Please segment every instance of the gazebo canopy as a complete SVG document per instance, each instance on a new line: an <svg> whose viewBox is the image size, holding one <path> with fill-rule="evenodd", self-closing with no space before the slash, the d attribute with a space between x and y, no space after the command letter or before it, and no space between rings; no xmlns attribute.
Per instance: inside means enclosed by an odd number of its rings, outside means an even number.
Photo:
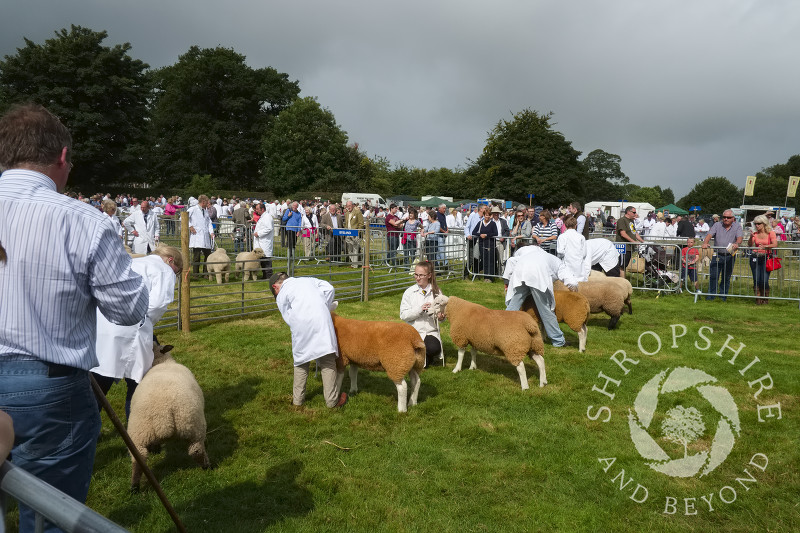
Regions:
<svg viewBox="0 0 800 533"><path fill-rule="evenodd" d="M457 207L459 204L455 202L451 202L441 198L437 197L432 197L427 200L415 202L409 202L416 206L433 207L444 204L448 207Z"/></svg>
<svg viewBox="0 0 800 533"><path fill-rule="evenodd" d="M685 215L689 214L687 211L673 204L669 204L656 210L662 212L666 210L671 214Z"/></svg>

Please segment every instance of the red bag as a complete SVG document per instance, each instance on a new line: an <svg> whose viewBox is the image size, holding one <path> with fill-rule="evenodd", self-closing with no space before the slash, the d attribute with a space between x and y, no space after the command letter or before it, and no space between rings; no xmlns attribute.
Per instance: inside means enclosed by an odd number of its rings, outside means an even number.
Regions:
<svg viewBox="0 0 800 533"><path fill-rule="evenodd" d="M782 268L781 260L779 257L769 256L766 261L766 271L769 272Z"/></svg>

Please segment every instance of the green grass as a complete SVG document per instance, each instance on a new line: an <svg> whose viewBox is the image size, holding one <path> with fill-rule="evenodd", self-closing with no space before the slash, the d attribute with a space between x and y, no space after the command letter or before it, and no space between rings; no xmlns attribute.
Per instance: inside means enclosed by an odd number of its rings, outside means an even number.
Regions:
<svg viewBox="0 0 800 533"><path fill-rule="evenodd" d="M442 326L448 367L428 369L421 376L420 404L398 415L395 387L383 374L360 371L359 391L342 411L325 409L319 379L309 379L307 405L300 409L291 407L292 362L290 331L276 312L259 318L195 325L189 336L170 329L159 332L161 343L175 344L174 356L193 370L205 394L209 454L215 469L204 472L193 464L180 444L170 444L149 462L189 531L654 531L796 531L800 486L797 444L798 353L796 343L797 307L793 302L756 307L750 302L693 302L689 296L661 296L634 294L634 315L623 315L617 330L607 332L605 316L595 315L590 322L587 350L544 348L549 385L539 389L536 364L526 363L531 389L521 391L516 371L500 357L478 354L478 370L452 374L457 351L450 341L447 322ZM742 430L730 455L723 464L704 478L669 478L650 469L638 455L628 433L627 414L640 387L659 371L678 366L689 366L707 371L731 392L738 406ZM123 443L105 418L87 505L135 532L174 531L154 492L145 482L142 494L129 495L130 462ZM397 320L400 294L341 304L340 313L353 318ZM444 292L495 308L502 308L502 285L458 281L443 285ZM746 375L751 381L769 370L776 386L753 400L753 391L738 371L757 355L761 361ZM767 454L770 462L765 472L748 467L758 481L745 490L737 481L755 451ZM665 346L653 357L638 353L637 338L648 329L659 334ZM716 354L728 334L746 345L734 366ZM756 421L756 404L782 404L783 420L760 423ZM602 384L599 371L621 381L613 401L591 389ZM693 347L699 326L713 327L713 348L704 352ZM609 358L619 349L638 361L626 376ZM587 406L607 405L613 413L609 423L587 419ZM685 324L690 332L672 350L669 324ZM638 482L649 489L649 500L639 505L628 498ZM635 482L622 492L611 479L622 467ZM728 484L739 489L735 503L719 503L719 490ZM683 516L683 497L696 497L698 516ZM115 386L109 398L121 413L125 387ZM679 513L663 514L666 496L678 496ZM618 458L606 474L597 458ZM714 513L698 498L713 492ZM577 345L577 336L563 326L568 339ZM673 456L679 449L659 441ZM710 431L699 442L709 444ZM679 400L692 401L687 392Z"/></svg>

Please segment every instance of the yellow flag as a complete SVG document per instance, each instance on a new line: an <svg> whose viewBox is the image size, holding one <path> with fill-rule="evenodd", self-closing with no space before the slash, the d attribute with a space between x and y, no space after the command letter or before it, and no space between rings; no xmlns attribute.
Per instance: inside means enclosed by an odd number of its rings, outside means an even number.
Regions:
<svg viewBox="0 0 800 533"><path fill-rule="evenodd" d="M746 182L745 192L744 195L747 196L753 196L754 186L756 181L756 177L754 176L748 176Z"/></svg>
<svg viewBox="0 0 800 533"><path fill-rule="evenodd" d="M800 182L800 177L796 176L790 176L787 191L787 197L795 197L798 185Z"/></svg>

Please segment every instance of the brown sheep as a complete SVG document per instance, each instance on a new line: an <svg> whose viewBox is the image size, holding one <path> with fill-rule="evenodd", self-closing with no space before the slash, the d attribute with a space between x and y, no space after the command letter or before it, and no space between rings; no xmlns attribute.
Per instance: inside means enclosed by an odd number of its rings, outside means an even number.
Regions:
<svg viewBox="0 0 800 533"><path fill-rule="evenodd" d="M587 335L588 332L587 323L590 313L590 306L586 297L580 293L569 291L554 291L555 303L555 314L558 322L567 324L572 330L578 333L579 343L579 352L585 352ZM527 313L535 319L537 323L541 322L537 309L533 301L533 298L529 295L523 303L521 310Z"/></svg>
<svg viewBox="0 0 800 533"><path fill-rule="evenodd" d="M450 334L453 342L459 348L457 365L452 372L460 372L467 345L470 345L472 357L470 369L476 369L476 349L486 353L502 355L517 369L522 389L529 389L524 363L525 355L529 356L536 362L539 369L540 388L547 384L543 353L543 340L536 321L526 313L521 311L492 310L480 305L455 297L450 297L444 307L445 314L450 322Z"/></svg>
<svg viewBox="0 0 800 533"><path fill-rule="evenodd" d="M425 366L425 345L418 332L410 325L404 322L366 321L345 318L331 312L338 343L340 356L337 360L337 390L341 390L341 385L344 375L344 367L350 364L350 394L357 393L357 377L358 367L373 371L385 371L390 380L396 385L398 396L398 412L406 412L408 405L416 405L420 386L419 374ZM410 398L405 378L408 373L411 391Z"/></svg>
<svg viewBox="0 0 800 533"><path fill-rule="evenodd" d="M587 281L578 283L578 293L583 294L587 299L589 303L591 313L599 313L604 312L608 314L611 318L608 325L609 330L614 329L625 307L625 291L615 284L604 281ZM567 291L569 290L562 282L557 280L553 285L555 291Z"/></svg>
<svg viewBox="0 0 800 533"><path fill-rule="evenodd" d="M632 314L632 306L631 299L633 292L632 284L625 278L617 276L607 276L604 272L593 270L590 273L588 281L598 281L608 280L620 286L626 292L626 297L624 302L627 306L630 314Z"/></svg>

